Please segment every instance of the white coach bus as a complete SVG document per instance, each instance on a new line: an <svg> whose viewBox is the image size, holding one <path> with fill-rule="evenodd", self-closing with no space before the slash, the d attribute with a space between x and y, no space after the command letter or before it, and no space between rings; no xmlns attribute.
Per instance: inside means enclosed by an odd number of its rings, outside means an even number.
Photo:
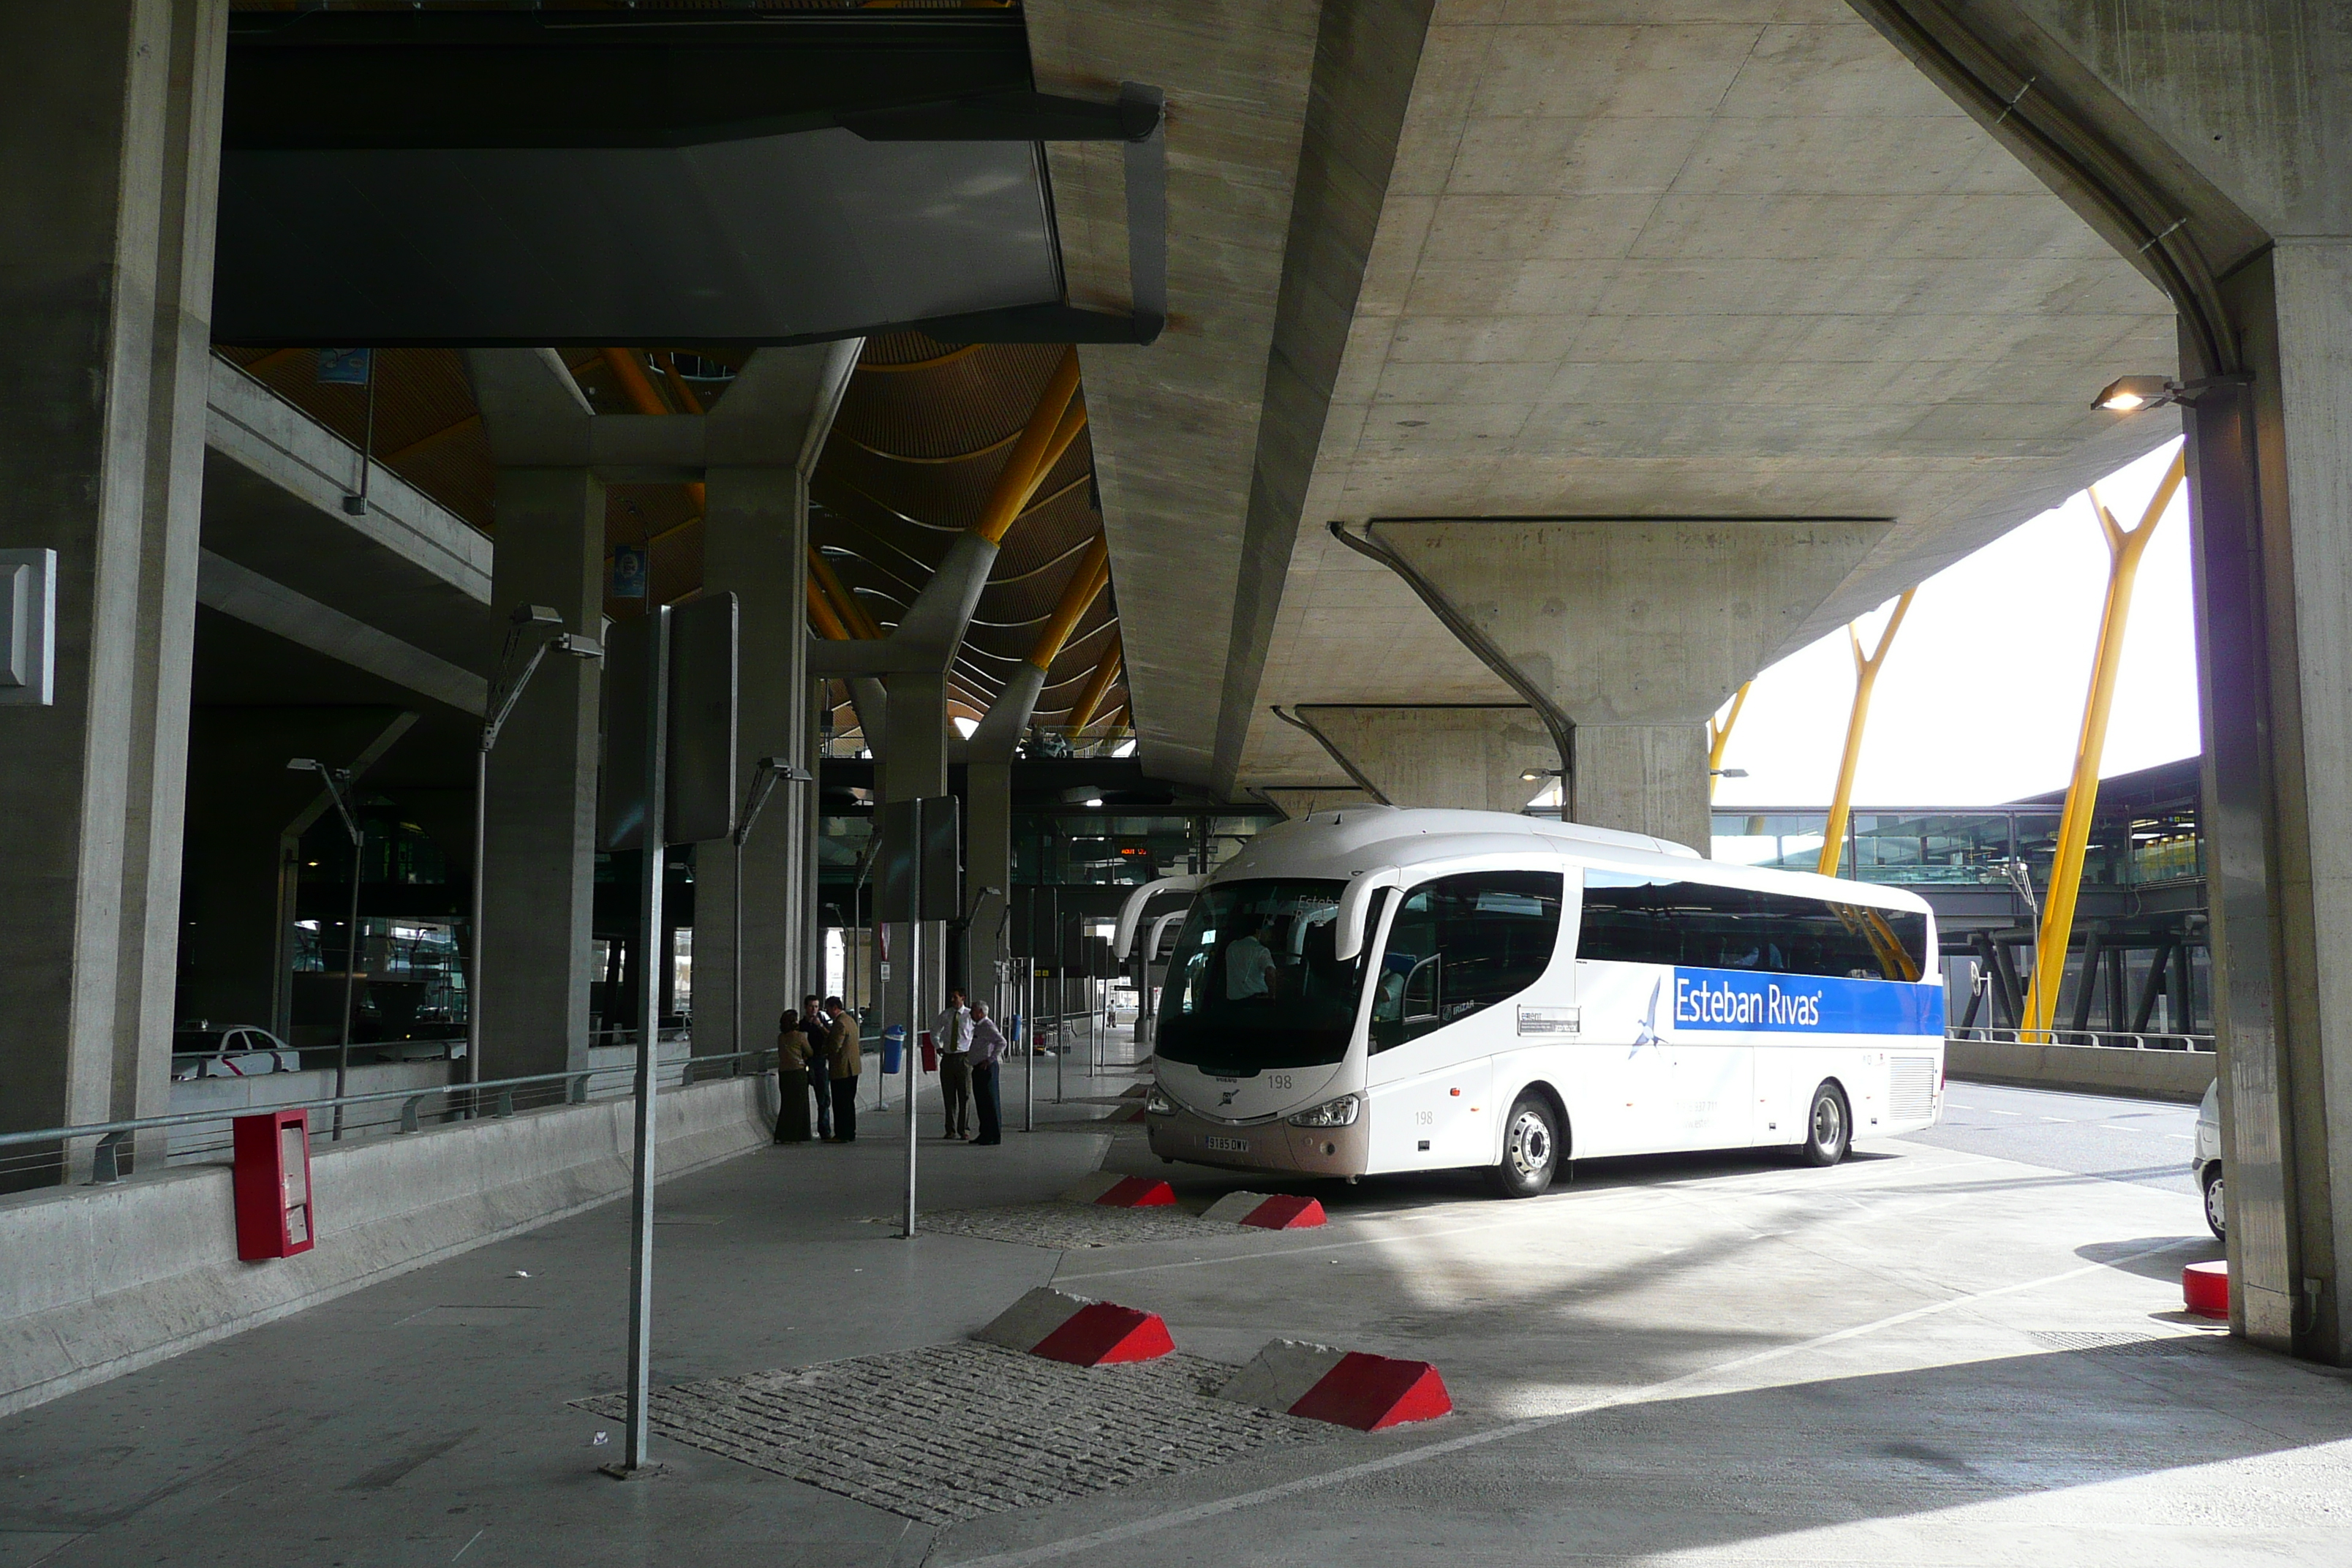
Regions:
<svg viewBox="0 0 2352 1568"><path fill-rule="evenodd" d="M1665 840L1507 814L1367 807L1323 813L1269 829L1213 875L1153 882L1129 898L1115 942L1124 955L1154 894L1193 891L1168 966L1154 1033L1155 1082L1145 1102L1151 1148L1166 1160L1319 1176L1483 1167L1506 1196L1541 1194L1569 1157L1782 1146L1822 1166L1842 1160L1854 1137L1922 1130L1941 1114L1945 1008L1931 912L1917 896L1892 888L1711 862Z"/></svg>

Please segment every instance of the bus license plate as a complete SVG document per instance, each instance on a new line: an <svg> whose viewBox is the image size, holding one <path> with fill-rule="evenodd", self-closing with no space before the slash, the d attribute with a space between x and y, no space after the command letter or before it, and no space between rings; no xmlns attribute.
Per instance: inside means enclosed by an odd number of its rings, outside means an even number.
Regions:
<svg viewBox="0 0 2352 1568"><path fill-rule="evenodd" d="M1208 1150L1223 1152L1248 1152L1252 1147L1248 1139L1214 1135L1202 1135L1202 1145Z"/></svg>

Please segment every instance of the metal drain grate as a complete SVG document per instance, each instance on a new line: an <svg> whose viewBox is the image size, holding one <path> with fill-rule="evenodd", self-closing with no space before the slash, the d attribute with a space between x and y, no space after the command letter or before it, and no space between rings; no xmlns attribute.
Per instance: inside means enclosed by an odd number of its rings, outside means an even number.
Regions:
<svg viewBox="0 0 2352 1568"><path fill-rule="evenodd" d="M917 1229L1061 1250L1129 1245L1171 1240L1202 1240L1216 1235L1233 1235L1240 1228L1222 1222L1209 1223L1179 1207L1111 1208L1062 1202L927 1212L919 1216ZM876 1216L871 1223L898 1225L897 1216Z"/></svg>
<svg viewBox="0 0 2352 1568"><path fill-rule="evenodd" d="M1232 1375L1231 1366L1181 1353L1131 1365L1083 1369L991 1345L964 1342L658 1388L649 1397L653 1427L660 1435L932 1525L1053 1503L1217 1465L1254 1452L1331 1440L1345 1434L1335 1426L1213 1399L1204 1392ZM625 1397L611 1394L573 1403L600 1415L620 1416Z"/></svg>
<svg viewBox="0 0 2352 1568"><path fill-rule="evenodd" d="M2083 1331L2035 1331L2030 1336L2044 1349L2061 1352L2085 1352L2130 1356L2167 1356L2198 1353L2211 1336L2200 1333L2162 1335L2139 1332L2107 1332Z"/></svg>

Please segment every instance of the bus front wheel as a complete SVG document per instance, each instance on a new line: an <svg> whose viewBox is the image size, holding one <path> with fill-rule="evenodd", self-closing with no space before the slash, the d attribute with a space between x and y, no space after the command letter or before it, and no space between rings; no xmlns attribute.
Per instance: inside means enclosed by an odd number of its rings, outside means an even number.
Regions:
<svg viewBox="0 0 2352 1568"><path fill-rule="evenodd" d="M1850 1145L1851 1121L1846 1101L1835 1084L1824 1081L1816 1090L1808 1111L1805 1140L1799 1153L1804 1164L1820 1167L1832 1166L1843 1159Z"/></svg>
<svg viewBox="0 0 2352 1568"><path fill-rule="evenodd" d="M1559 1131L1551 1107L1539 1096L1524 1096L1514 1104L1507 1121L1502 1160L1488 1172L1491 1185L1504 1197L1522 1198L1537 1196L1548 1189L1559 1167L1561 1147Z"/></svg>

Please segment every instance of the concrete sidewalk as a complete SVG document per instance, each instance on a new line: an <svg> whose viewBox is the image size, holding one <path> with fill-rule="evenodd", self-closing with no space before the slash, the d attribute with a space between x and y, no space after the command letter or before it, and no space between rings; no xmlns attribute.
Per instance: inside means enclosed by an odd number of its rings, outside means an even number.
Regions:
<svg viewBox="0 0 2352 1568"><path fill-rule="evenodd" d="M1265 1452L1186 1475L939 1528L665 1439L662 1479L618 1484L595 1474L612 1423L567 1404L620 1384L626 1212L617 1205L555 1224L0 1423L0 1564L257 1561L329 1564L1110 1563L2117 1563L2352 1561L2340 1500L2352 1482L2352 1388L2336 1376L2241 1348L2178 1312L2179 1265L2212 1254L2191 1198L1921 1145L1885 1142L1828 1172L1743 1157L1631 1161L1581 1167L1572 1188L1507 1205L1456 1176L1318 1187L1332 1223L1306 1233L1224 1232L1066 1253L943 1234L895 1238L903 1121L865 1121L857 1146L772 1148L664 1186L655 1373L663 1384L896 1352L957 1340L1040 1282L1163 1312L1181 1352L1236 1363L1278 1335L1434 1361L1460 1410L1444 1422ZM940 1143L924 1107L924 1203L964 1207L1042 1202L1100 1162L1171 1175L1196 1209L1233 1178L1150 1160L1137 1137L1041 1131L990 1151ZM1027 1411L1043 1434L1064 1415Z"/></svg>

